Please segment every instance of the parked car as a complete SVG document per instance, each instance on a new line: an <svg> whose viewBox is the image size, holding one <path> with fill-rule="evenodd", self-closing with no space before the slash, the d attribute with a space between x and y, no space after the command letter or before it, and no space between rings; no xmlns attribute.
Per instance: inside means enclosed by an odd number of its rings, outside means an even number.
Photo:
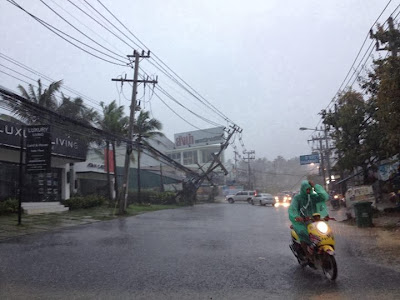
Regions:
<svg viewBox="0 0 400 300"><path fill-rule="evenodd" d="M240 191L233 195L228 195L227 194L226 199L229 203L233 203L237 201L245 201L249 203L251 203L251 200L257 195L256 191Z"/></svg>
<svg viewBox="0 0 400 300"><path fill-rule="evenodd" d="M252 204L257 203L258 203L261 205L266 206L267 204L273 206L275 205L275 201L274 197L270 194L266 193L260 193L262 194L258 194L251 200L252 202Z"/></svg>

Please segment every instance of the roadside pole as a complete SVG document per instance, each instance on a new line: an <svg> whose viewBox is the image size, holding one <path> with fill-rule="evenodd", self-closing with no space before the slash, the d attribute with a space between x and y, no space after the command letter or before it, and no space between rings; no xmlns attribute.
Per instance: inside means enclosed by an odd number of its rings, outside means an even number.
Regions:
<svg viewBox="0 0 400 300"><path fill-rule="evenodd" d="M23 154L24 138L24 134L25 126L21 126L21 130L20 147L20 153L19 172L19 185L18 214L18 225L21 225L22 211L22 207L23 187L24 183L23 164Z"/></svg>
<svg viewBox="0 0 400 300"><path fill-rule="evenodd" d="M132 96L130 110L130 115L128 133L128 139L126 152L124 166L123 180L122 187L122 191L119 196L119 214L124 214L127 204L127 200L129 189L129 178L130 156L132 152L133 148L133 138L135 119L135 113L137 110L137 91L138 83L149 83L156 84L158 80L138 80L139 72L139 62L140 58L150 58L150 50L146 54L143 50L141 54L135 50L133 55L128 55L129 58L134 58L134 70L133 79L112 79L112 81L127 82L133 82ZM137 150L140 151L140 149Z"/></svg>

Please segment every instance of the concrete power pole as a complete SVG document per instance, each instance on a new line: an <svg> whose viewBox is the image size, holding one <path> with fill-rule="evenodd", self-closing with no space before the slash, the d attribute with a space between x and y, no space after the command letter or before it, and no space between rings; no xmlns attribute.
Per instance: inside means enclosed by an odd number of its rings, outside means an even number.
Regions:
<svg viewBox="0 0 400 300"><path fill-rule="evenodd" d="M324 136L321 136L319 133L317 137L313 137L309 140L307 141L313 141L311 142L317 141L319 142L319 146L317 149L313 149L313 150L317 150L320 154L321 158L321 162L320 166L322 169L323 183L326 190L327 185L326 180L326 171L327 171L329 178L329 182L331 179L330 161L330 157L329 153L330 151L327 133L327 130L325 129L320 131L324 131ZM324 150L323 142L324 140L326 144L326 148Z"/></svg>
<svg viewBox="0 0 400 300"><path fill-rule="evenodd" d="M130 156L132 152L132 148L134 128L135 118L135 113L138 109L137 108L137 91L138 83L151 83L156 84L158 80L138 80L139 64L140 58L150 58L150 51L148 51L146 55L143 50L141 54L135 50L133 55L128 55L129 58L134 58L134 73L133 80L127 79L112 79L112 81L129 82L133 82L132 96L130 110L130 115L128 133L128 138L131 143L127 143L127 146L125 158L123 178L122 192L120 193L119 202L119 214L124 214L127 204L127 200L129 188L129 178ZM140 149L137 150L140 151Z"/></svg>
<svg viewBox="0 0 400 300"><path fill-rule="evenodd" d="M251 190L253 189L253 184L251 178L251 171L250 160L254 160L255 158L255 151L253 150L249 150L251 151L245 151L242 153L247 154L247 157L244 157L244 160L247 160L248 166L248 189Z"/></svg>

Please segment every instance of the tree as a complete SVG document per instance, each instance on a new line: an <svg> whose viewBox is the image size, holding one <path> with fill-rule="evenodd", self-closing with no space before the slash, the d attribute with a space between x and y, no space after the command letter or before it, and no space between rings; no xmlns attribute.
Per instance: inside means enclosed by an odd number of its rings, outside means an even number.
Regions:
<svg viewBox="0 0 400 300"><path fill-rule="evenodd" d="M364 83L364 87L374 100L376 107L376 120L380 130L380 132L384 137L381 146L386 158L400 153L400 133L398 129L400 128L400 121L399 117L400 113L400 58L391 56L385 59L374 61L374 69L369 75L369 81Z"/></svg>
<svg viewBox="0 0 400 300"><path fill-rule="evenodd" d="M103 101L100 104L102 108L102 115L98 117L96 123L101 129L120 136L126 136L128 132L129 119L124 113L124 106L118 106L115 100L108 105L105 105ZM120 141L113 139L112 138L111 143L114 157L113 158L115 167L114 174L114 180L116 196L116 199L118 199L118 182L117 180L118 174L117 175L116 157L115 153L116 149L116 145L120 146ZM109 168L107 168L107 173L108 179L110 175ZM107 150L109 141L108 140L106 144ZM107 166L110 166L109 161L107 161ZM109 186L109 190L112 190L111 186ZM107 159L109 157L107 154Z"/></svg>
<svg viewBox="0 0 400 300"><path fill-rule="evenodd" d="M31 83L26 90L21 84L17 87L23 97L28 100L36 104L47 108L51 110L55 111L58 106L56 98L56 94L59 90L62 84L62 80L51 83L47 89L43 89L42 84L40 79L37 81L38 85L35 92L35 88ZM7 99L3 97L3 101L11 110L14 115L19 119L26 124L35 124L40 123L44 117L48 123L51 119L50 116L42 113L39 113L31 109L26 106Z"/></svg>
<svg viewBox="0 0 400 300"><path fill-rule="evenodd" d="M160 121L156 119L152 118L151 119L148 111L140 111L139 115L135 124L134 125L134 132L136 136L136 140L139 144L138 153L138 162L137 160L138 166L137 170L138 188L138 201L141 202L140 197L141 184L140 179L140 155L141 151L140 146L141 143L148 144L148 140L153 138L157 136L164 136L164 134L158 130L162 130L162 125Z"/></svg>
<svg viewBox="0 0 400 300"><path fill-rule="evenodd" d="M366 176L368 166L375 158L371 150L375 142L375 128L369 114L371 102L364 101L362 94L351 89L340 95L334 112L322 112L323 123L334 129L332 135L331 133L338 155L338 160L335 168L340 171L354 171L357 167L362 167Z"/></svg>

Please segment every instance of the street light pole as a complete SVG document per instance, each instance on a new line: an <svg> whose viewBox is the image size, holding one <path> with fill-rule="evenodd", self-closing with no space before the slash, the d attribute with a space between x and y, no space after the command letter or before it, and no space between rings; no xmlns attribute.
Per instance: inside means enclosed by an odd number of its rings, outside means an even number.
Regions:
<svg viewBox="0 0 400 300"><path fill-rule="evenodd" d="M310 140L308 141L314 141L318 140L319 142L319 150L321 157L322 174L325 188L327 187L331 180L331 174L330 153L330 149L328 139L328 131L326 125L324 126L326 127L318 129L316 127L315 129L304 127L300 127L299 130L303 131L307 130L323 132L323 136L319 135L318 133L318 137L314 137ZM327 168L328 178L328 183L327 183L325 169L325 164ZM323 148L322 140L325 140L325 151Z"/></svg>

